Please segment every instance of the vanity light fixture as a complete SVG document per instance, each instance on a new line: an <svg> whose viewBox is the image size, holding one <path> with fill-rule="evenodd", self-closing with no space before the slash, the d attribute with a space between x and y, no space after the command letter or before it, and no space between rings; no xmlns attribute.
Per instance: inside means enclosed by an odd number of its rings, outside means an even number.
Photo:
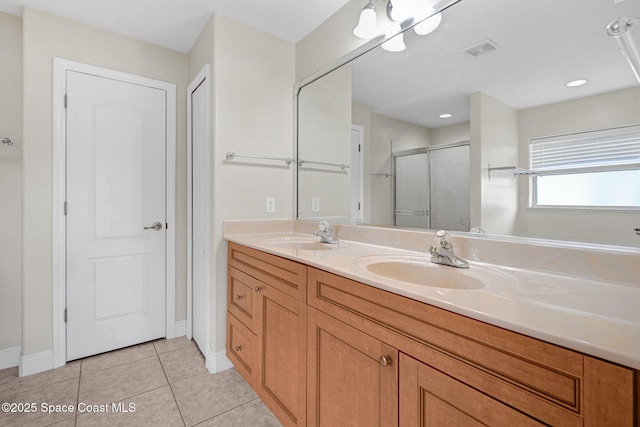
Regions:
<svg viewBox="0 0 640 427"><path fill-rule="evenodd" d="M438 117L442 119L447 119L452 117L452 114L448 113L442 113L444 114L440 114Z"/></svg>
<svg viewBox="0 0 640 427"><path fill-rule="evenodd" d="M386 31L385 36L388 40L382 44L383 49L395 52L405 50L404 37L401 33L392 38L392 36L402 30L401 23L409 24L413 21L418 23L414 26L414 31L419 35L425 35L430 33L437 29L443 19L441 13L434 14L435 9L429 6L430 1L424 0L387 0L386 12L389 19L394 24ZM369 0L360 13L359 22L352 32L356 36L365 39L370 39L376 37L381 33L377 26L377 16L373 0Z"/></svg>
<svg viewBox="0 0 640 427"><path fill-rule="evenodd" d="M623 53L632 69L633 72L638 81L640 81L640 53L630 32L631 27L640 21L640 18L632 18L622 17L611 22L607 27L607 34L616 39L621 48Z"/></svg>
<svg viewBox="0 0 640 427"><path fill-rule="evenodd" d="M393 24L384 37L390 37L386 42L382 43L381 47L385 50L391 52L398 52L406 50L406 45L404 42L404 33L398 33L401 29L400 24Z"/></svg>
<svg viewBox="0 0 640 427"><path fill-rule="evenodd" d="M370 39L379 35L380 33L377 27L377 16L375 11L375 7L371 0L365 6L361 12L357 26L354 28L353 33L357 37L365 39Z"/></svg>
<svg viewBox="0 0 640 427"><path fill-rule="evenodd" d="M587 83L589 81L585 79L578 79L569 82L565 84L566 87L570 87L570 88L574 87L578 87L583 85Z"/></svg>

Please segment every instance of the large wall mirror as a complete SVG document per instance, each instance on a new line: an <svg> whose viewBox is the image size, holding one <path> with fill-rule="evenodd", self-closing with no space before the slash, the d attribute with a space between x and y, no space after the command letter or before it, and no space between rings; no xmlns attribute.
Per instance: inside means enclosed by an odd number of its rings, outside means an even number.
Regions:
<svg viewBox="0 0 640 427"><path fill-rule="evenodd" d="M633 247L640 247L640 126L640 86L630 60L623 53L622 45L640 45L640 4L638 0L565 0L561 1L461 0L442 11L442 24L432 33L420 36L410 28L403 33L406 49L396 53L377 47L300 87L298 94L298 124L297 215L299 219L482 232L492 234ZM607 26L623 17L632 18L619 32L628 31L619 39L608 34Z"/></svg>

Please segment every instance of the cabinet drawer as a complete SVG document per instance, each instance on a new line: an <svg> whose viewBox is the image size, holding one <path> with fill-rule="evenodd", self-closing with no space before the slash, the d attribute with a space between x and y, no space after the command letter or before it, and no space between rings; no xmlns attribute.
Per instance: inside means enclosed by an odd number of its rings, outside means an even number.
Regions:
<svg viewBox="0 0 640 427"><path fill-rule="evenodd" d="M255 378L256 336L232 314L227 311L227 356L233 363L237 370L250 386L255 387Z"/></svg>
<svg viewBox="0 0 640 427"><path fill-rule="evenodd" d="M235 268L289 295L302 301L306 301L306 285L307 267L302 264L283 258L229 242L228 251L228 263Z"/></svg>
<svg viewBox="0 0 640 427"><path fill-rule="evenodd" d="M582 406L583 358L581 354L419 302L313 268L309 268L308 304L313 306L383 340L419 360L491 396L553 425L581 425Z"/></svg>
<svg viewBox="0 0 640 427"><path fill-rule="evenodd" d="M246 326L254 332L254 302L256 289L260 289L261 285L259 281L252 277L232 267L228 267L228 288L227 297L228 295L227 308L230 312Z"/></svg>

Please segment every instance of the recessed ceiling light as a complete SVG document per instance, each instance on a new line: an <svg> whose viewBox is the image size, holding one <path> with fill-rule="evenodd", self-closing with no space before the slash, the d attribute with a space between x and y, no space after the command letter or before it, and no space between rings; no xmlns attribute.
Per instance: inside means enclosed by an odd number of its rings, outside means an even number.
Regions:
<svg viewBox="0 0 640 427"><path fill-rule="evenodd" d="M442 114L441 115L440 113L439 118L444 119L451 118L452 116L452 114L446 113Z"/></svg>
<svg viewBox="0 0 640 427"><path fill-rule="evenodd" d="M579 80L574 80L569 82L565 84L565 86L570 87L576 87L581 86L587 83L588 81L585 79L577 79Z"/></svg>

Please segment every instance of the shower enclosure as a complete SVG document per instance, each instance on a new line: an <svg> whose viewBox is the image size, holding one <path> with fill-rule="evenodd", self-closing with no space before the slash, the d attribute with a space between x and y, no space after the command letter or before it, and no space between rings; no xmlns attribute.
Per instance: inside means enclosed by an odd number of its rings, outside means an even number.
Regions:
<svg viewBox="0 0 640 427"><path fill-rule="evenodd" d="M394 225L404 227L442 229L460 231L470 231L470 206L469 183L470 153L469 142L443 147L433 147L394 154Z"/></svg>

